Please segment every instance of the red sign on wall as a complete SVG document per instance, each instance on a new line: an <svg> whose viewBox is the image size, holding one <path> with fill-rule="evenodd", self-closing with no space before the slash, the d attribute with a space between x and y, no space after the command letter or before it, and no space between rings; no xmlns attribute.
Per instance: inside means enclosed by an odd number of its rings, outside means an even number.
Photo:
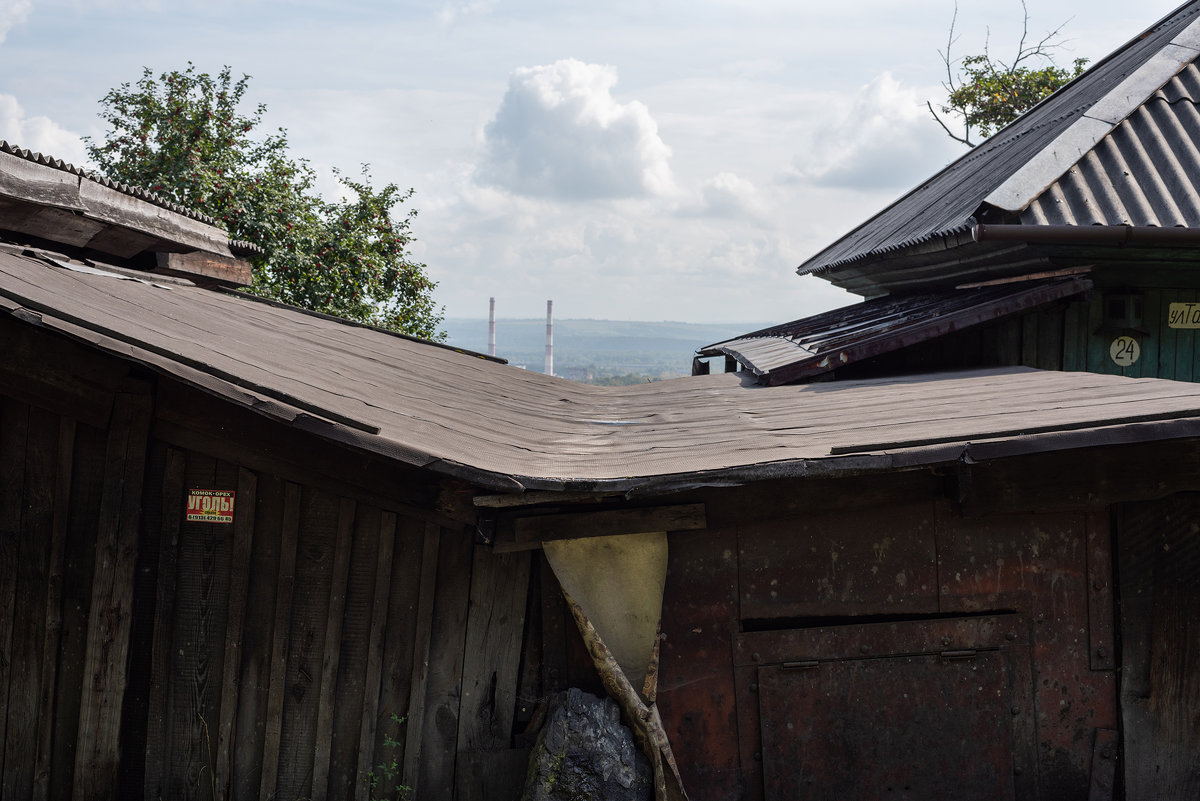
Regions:
<svg viewBox="0 0 1200 801"><path fill-rule="evenodd" d="M186 518L187 522L221 523L233 523L235 491L193 489L189 492Z"/></svg>

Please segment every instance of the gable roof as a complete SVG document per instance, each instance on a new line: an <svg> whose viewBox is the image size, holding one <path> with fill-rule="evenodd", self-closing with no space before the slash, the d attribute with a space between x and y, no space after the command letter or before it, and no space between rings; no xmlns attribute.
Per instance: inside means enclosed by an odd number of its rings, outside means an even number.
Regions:
<svg viewBox="0 0 1200 801"><path fill-rule="evenodd" d="M848 474L1117 442L1200 436L1200 384L1009 368L808 385L758 386L745 373L697 376L626 387L588 386L512 367L471 354L224 291L207 290L179 281L167 283L20 247L0 247L0 314L144 366L294 429L490 489L517 492L527 489L640 492L791 476Z"/></svg>
<svg viewBox="0 0 1200 801"><path fill-rule="evenodd" d="M1200 132L1196 102L1200 95L1200 75L1193 62L1200 53L1200 0L1186 4L866 222L812 257L797 269L800 274L815 273L859 294L875 295L939 278L945 269L912 270L935 262L946 251L967 247L977 251L972 269L977 277L997 260L1013 258L999 246L987 248L973 242L971 234L976 223L1035 225L1176 226L1200 229Z"/></svg>

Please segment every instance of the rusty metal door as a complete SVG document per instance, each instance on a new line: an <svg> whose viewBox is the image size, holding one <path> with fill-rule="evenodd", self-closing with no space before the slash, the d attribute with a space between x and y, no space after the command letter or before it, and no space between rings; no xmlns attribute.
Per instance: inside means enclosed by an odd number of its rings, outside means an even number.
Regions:
<svg viewBox="0 0 1200 801"><path fill-rule="evenodd" d="M1016 615L828 627L755 634L763 791L766 799L883 799L1005 801L1037 793L1029 784L1036 773L1032 731L1028 641L1023 621Z"/></svg>

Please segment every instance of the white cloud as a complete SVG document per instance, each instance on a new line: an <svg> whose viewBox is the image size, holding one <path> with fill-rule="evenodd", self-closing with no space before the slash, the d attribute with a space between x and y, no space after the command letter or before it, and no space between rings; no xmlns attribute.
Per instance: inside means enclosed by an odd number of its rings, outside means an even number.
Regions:
<svg viewBox="0 0 1200 801"><path fill-rule="evenodd" d="M28 117L14 96L0 93L0 136L13 145L55 157L79 166L83 165L86 160L86 152L80 136L66 129L44 116Z"/></svg>
<svg viewBox="0 0 1200 801"><path fill-rule="evenodd" d="M498 0L446 0L438 13L438 21L444 25L452 25L469 17L485 15L498 5Z"/></svg>
<svg viewBox="0 0 1200 801"><path fill-rule="evenodd" d="M4 41L9 31L25 22L32 9L32 0L0 0L0 44Z"/></svg>
<svg viewBox="0 0 1200 801"><path fill-rule="evenodd" d="M715 217L729 219L758 219L764 214L766 208L753 183L731 172L722 172L700 184L697 202L684 205L680 211L685 216Z"/></svg>
<svg viewBox="0 0 1200 801"><path fill-rule="evenodd" d="M804 153L795 157L792 177L823 186L863 189L905 189L934 173L963 152L962 146L950 140L931 118L925 104L926 98L934 95L933 90L905 87L886 71L860 89L851 102L821 127Z"/></svg>
<svg viewBox="0 0 1200 801"><path fill-rule="evenodd" d="M620 104L610 93L618 78L615 68L566 59L544 66L520 68L510 78L509 87L493 120L484 128L484 155L475 172L475 181L529 196L574 200L641 197L666 194L674 188L669 162L670 150L659 137L657 125L645 105L636 101Z"/></svg>

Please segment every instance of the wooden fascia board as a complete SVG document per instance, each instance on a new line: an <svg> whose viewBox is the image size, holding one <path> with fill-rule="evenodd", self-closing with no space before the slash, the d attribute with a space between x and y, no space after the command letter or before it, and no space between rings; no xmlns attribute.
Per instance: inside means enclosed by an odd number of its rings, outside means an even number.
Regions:
<svg viewBox="0 0 1200 801"><path fill-rule="evenodd" d="M538 549L542 542L559 540L641 533L699 530L707 527L705 503L568 513L519 518L514 521L515 549Z"/></svg>

